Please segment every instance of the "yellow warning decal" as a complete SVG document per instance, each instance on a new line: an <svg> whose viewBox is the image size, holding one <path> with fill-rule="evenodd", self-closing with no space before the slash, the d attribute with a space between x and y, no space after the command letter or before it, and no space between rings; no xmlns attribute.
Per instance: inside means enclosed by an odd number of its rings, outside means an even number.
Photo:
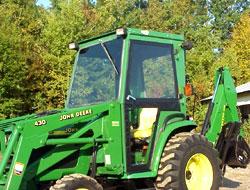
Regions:
<svg viewBox="0 0 250 190"><path fill-rule="evenodd" d="M14 174L18 175L19 177L23 172L24 168L24 164L19 162L16 162L14 168Z"/></svg>

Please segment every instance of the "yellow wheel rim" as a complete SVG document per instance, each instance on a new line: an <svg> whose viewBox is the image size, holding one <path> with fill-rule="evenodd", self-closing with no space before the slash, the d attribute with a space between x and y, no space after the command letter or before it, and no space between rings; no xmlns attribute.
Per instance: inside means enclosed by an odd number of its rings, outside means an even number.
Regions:
<svg viewBox="0 0 250 190"><path fill-rule="evenodd" d="M87 190L89 189L83 188L78 188L75 190Z"/></svg>
<svg viewBox="0 0 250 190"><path fill-rule="evenodd" d="M200 189L205 190L210 190L212 186L213 182L213 169L211 163L207 157L203 154L202 153L198 153L194 155L188 160L185 170L185 180L188 190L196 190Z"/></svg>

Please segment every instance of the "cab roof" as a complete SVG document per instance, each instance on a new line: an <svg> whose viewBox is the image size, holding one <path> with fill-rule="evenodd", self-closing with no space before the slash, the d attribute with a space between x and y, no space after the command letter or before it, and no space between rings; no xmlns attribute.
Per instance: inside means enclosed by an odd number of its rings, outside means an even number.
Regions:
<svg viewBox="0 0 250 190"><path fill-rule="evenodd" d="M117 30L109 32L104 33L100 35L90 38L82 40L78 43L80 44L84 43L101 38L112 35L116 35L118 36L122 35L117 32L122 30L124 31L124 35L129 35L146 36L159 38L166 39L181 41L184 41L184 36L182 35L168 33L164 32L160 32L148 30L144 30L133 28L118 28Z"/></svg>

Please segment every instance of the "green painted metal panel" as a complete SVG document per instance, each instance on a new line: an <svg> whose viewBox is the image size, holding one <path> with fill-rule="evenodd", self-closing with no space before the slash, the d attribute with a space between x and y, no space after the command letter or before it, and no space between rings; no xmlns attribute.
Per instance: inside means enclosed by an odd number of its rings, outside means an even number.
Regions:
<svg viewBox="0 0 250 190"><path fill-rule="evenodd" d="M152 162L151 166L151 170L156 173L158 169L159 163L161 156L162 152L171 133L175 130L181 128L186 128L186 132L187 131L191 130L196 127L196 125L193 121L189 120L182 120L184 121L180 121L174 122L168 125L164 131L159 131L158 134L158 138L156 142Z"/></svg>
<svg viewBox="0 0 250 190"><path fill-rule="evenodd" d="M235 88L233 79L228 68L224 68L223 70L219 69L216 73L215 78L215 90L213 97L214 105L210 120L210 127L206 134L206 138L213 143L216 143L220 133L223 125L229 122L240 122L239 117L237 111L237 97L236 88Z"/></svg>

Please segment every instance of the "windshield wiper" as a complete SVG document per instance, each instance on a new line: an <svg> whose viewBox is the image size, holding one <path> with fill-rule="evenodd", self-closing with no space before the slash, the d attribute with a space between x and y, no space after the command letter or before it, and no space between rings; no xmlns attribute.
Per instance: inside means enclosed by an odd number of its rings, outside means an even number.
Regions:
<svg viewBox="0 0 250 190"><path fill-rule="evenodd" d="M107 56L115 71L118 76L119 74L118 70L116 66L117 65L115 65L112 57L106 46L103 42L100 41L100 43L104 51Z"/></svg>

